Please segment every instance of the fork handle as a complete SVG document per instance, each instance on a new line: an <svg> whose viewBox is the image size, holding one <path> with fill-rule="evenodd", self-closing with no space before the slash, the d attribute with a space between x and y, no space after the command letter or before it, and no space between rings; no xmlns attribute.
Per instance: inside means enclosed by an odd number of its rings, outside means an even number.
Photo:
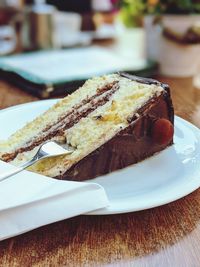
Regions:
<svg viewBox="0 0 200 267"><path fill-rule="evenodd" d="M2 174L0 174L0 182L5 180L10 177L24 170L26 168L24 167L20 167L16 169L11 171L8 171Z"/></svg>
<svg viewBox="0 0 200 267"><path fill-rule="evenodd" d="M31 161L26 162L20 166L16 169L11 171L8 171L4 173L0 174L0 182L5 180L10 177L24 170L28 167L32 165L39 160L37 159L33 158L35 159L29 160Z"/></svg>

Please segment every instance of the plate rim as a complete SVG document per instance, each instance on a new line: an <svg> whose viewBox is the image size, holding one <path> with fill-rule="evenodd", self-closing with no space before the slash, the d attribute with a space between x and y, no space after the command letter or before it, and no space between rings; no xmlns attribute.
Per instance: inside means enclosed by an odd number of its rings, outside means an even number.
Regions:
<svg viewBox="0 0 200 267"><path fill-rule="evenodd" d="M181 190L179 193L178 191L175 197L174 195L171 197L169 196L162 200L157 203L154 199L154 203L150 204L143 205L143 207L139 206L138 208L129 208L114 210L116 209L110 210L109 207L101 209L96 210L85 214L86 215L107 215L120 214L133 212L145 210L161 206L173 202L190 194L196 190L200 187L200 179L199 182L194 183L194 182L190 184L190 186L188 190ZM30 106L40 105L40 104L45 102L47 103L49 107L48 108L59 100L61 99L57 98L56 99L36 100L38 101L29 102L20 104L5 108L0 110L0 115L6 112L11 111L22 108L26 106ZM175 124L177 120L180 124L184 124L187 128L188 127L197 133L198 133L200 139L200 129L194 125L190 122L176 115L175 116ZM200 168L199 170L199 178L200 176ZM94 184L95 182L90 181ZM47 177L50 178L52 177Z"/></svg>
<svg viewBox="0 0 200 267"><path fill-rule="evenodd" d="M31 105L36 105L41 103L42 102L52 102L52 105L55 101L55 103L61 99L62 98L57 98L53 99L49 99L35 100L29 102L18 104L11 106L1 109L0 110L0 115L5 112L20 108L21 107Z"/></svg>

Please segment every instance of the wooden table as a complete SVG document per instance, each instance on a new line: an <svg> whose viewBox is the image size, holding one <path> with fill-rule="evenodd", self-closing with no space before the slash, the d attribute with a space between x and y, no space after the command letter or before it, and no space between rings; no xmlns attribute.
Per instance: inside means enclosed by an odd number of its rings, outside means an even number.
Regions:
<svg viewBox="0 0 200 267"><path fill-rule="evenodd" d="M0 242L0 266L18 266L22 267L35 266L125 266L186 267L196 267L200 266L200 188L188 196L184 198L167 205L149 210L126 214L107 216L80 216L46 226L20 236ZM159 77L160 80L170 84L176 114L187 120L192 121L200 125L200 104L200 90L193 88L191 79L170 79ZM25 93L14 87L3 82L0 82L0 107L2 108L21 103L37 100L38 99Z"/></svg>

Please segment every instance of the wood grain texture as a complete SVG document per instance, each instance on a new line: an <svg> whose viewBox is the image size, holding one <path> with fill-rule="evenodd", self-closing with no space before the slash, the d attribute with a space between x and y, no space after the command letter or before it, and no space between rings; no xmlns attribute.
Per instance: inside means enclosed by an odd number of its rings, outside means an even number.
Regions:
<svg viewBox="0 0 200 267"><path fill-rule="evenodd" d="M0 266L75 266L126 266L163 267L167 266L178 267L196 267L200 266L200 190L197 190L188 196L172 203L164 206L144 211L120 215L102 216L80 216L49 225L35 230L17 237L0 242ZM170 85L176 114L187 120L194 122L200 126L200 90L193 88L191 79L171 79L160 77L156 77L160 80ZM3 82L0 82L0 107L2 108L21 103L37 100L37 98L31 96Z"/></svg>
<svg viewBox="0 0 200 267"><path fill-rule="evenodd" d="M23 91L18 88L14 87L14 86L3 81L0 81L0 109L6 108L15 105L25 103L33 101L38 100L38 98L34 97Z"/></svg>

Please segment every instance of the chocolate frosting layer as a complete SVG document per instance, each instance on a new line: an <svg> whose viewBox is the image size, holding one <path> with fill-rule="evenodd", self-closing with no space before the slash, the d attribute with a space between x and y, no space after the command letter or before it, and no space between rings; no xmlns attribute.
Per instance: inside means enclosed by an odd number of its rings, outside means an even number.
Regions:
<svg viewBox="0 0 200 267"><path fill-rule="evenodd" d="M99 148L80 161L68 170L64 175L56 178L79 181L91 179L96 177L125 167L138 162L162 150L173 143L173 138L167 144L160 145L154 142L151 135L151 130L155 121L160 118L164 118L168 120L173 124L174 122L174 112L169 90L167 85L164 92L158 97L153 98L140 109L138 111L139 116L135 116L132 118L128 118L129 126Z"/></svg>
<svg viewBox="0 0 200 267"><path fill-rule="evenodd" d="M140 82L138 83L147 84L149 85L154 84L160 86L161 86L166 89L167 88L168 88L170 87L166 84L160 82L156 80L151 78L147 78L141 77L126 73L122 72L117 73L122 77L123 77L127 78L133 81Z"/></svg>

